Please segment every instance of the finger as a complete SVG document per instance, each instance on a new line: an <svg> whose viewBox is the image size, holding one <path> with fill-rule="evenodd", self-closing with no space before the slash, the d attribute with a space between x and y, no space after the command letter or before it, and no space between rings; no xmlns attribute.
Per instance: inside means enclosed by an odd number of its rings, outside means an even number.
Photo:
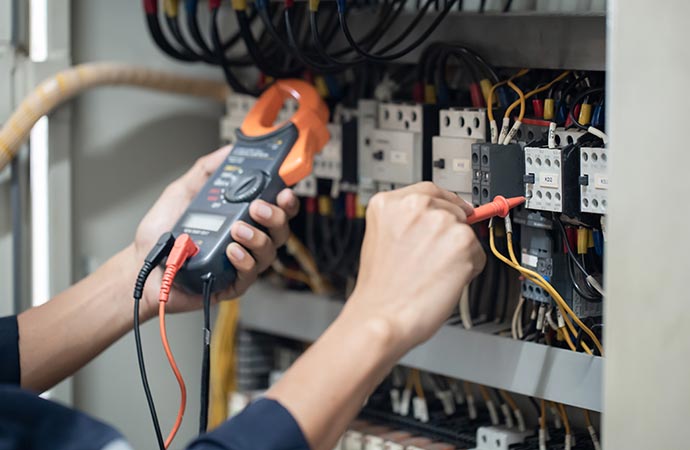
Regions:
<svg viewBox="0 0 690 450"><path fill-rule="evenodd" d="M216 170L228 155L232 147L226 146L198 159L192 167L178 180L183 186L188 196L193 197L200 191L209 178Z"/></svg>
<svg viewBox="0 0 690 450"><path fill-rule="evenodd" d="M276 248L268 235L254 227L251 226L244 222L241 221L234 223L231 229L231 235L233 239L252 254L256 262L258 273L264 271L276 259Z"/></svg>
<svg viewBox="0 0 690 450"><path fill-rule="evenodd" d="M286 242L289 236L289 230L287 214L283 209L275 205L270 204L262 200L255 200L250 206L249 210L251 218L259 224L267 228L275 246L280 247Z"/></svg>
<svg viewBox="0 0 690 450"><path fill-rule="evenodd" d="M295 217L299 211L299 201L297 197L292 189L284 189L278 194L277 199L277 205L284 210L288 218L291 219Z"/></svg>
<svg viewBox="0 0 690 450"><path fill-rule="evenodd" d="M253 282L257 277L258 272L255 259L239 244L233 241L226 249L226 255L237 272L237 277L235 281L235 286L236 290L241 292Z"/></svg>
<svg viewBox="0 0 690 450"><path fill-rule="evenodd" d="M468 204L456 194L447 190L441 188L431 182L425 181L427 182L422 182L400 189L400 192L405 194L412 193L419 193L446 200L457 205L465 210L466 214L471 213L471 205Z"/></svg>
<svg viewBox="0 0 690 450"><path fill-rule="evenodd" d="M467 219L467 215L464 209L457 204L453 202L448 201L444 199L432 198L430 204L431 208L440 209L444 210L449 212L455 216L458 222L462 223L466 223Z"/></svg>

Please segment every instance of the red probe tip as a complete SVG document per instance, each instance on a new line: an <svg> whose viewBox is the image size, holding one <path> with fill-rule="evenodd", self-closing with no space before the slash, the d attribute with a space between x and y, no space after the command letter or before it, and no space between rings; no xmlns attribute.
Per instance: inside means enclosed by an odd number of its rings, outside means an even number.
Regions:
<svg viewBox="0 0 690 450"><path fill-rule="evenodd" d="M467 224L473 224L498 216L502 218L506 217L509 213L510 210L524 203L527 199L523 196L510 198L506 198L500 195L495 197L493 201L475 208L474 211L467 219Z"/></svg>

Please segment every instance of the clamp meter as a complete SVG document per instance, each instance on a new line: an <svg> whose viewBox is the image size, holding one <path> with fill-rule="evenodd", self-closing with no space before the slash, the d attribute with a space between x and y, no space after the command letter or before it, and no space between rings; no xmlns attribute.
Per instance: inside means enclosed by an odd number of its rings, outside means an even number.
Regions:
<svg viewBox="0 0 690 450"><path fill-rule="evenodd" d="M311 173L314 154L320 152L330 138L327 126L329 114L328 109L313 86L301 80L278 80L261 95L237 131L237 140L228 157L210 178L172 230L175 237L186 232L199 247L198 253L189 259L177 274L176 282L191 292L201 293L203 288L203 278L210 274L214 277L213 290L220 291L230 286L236 278L236 271L226 256L226 248L233 240L229 232L234 222L241 220L253 226L260 228L249 216L249 205L256 198L275 204L278 193L287 186L292 186ZM298 110L289 120L281 124L274 124L282 105L289 96L299 102Z"/></svg>

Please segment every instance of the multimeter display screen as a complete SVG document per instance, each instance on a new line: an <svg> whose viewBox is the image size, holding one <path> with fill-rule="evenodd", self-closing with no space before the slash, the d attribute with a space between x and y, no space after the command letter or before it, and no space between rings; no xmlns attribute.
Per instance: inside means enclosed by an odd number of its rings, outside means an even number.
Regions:
<svg viewBox="0 0 690 450"><path fill-rule="evenodd" d="M189 213L181 226L187 228L191 228L215 232L219 230L225 221L225 217L220 215L197 213Z"/></svg>

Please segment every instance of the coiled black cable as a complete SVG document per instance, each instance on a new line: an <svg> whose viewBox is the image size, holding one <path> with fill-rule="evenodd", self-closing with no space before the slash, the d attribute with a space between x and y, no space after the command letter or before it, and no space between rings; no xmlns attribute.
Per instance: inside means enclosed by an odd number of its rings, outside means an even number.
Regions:
<svg viewBox="0 0 690 450"><path fill-rule="evenodd" d="M369 53L364 49L360 47L353 37L344 14L346 9L345 0L338 0L338 9L341 28L348 42L356 52L367 59L377 62L388 62L399 58L407 54L416 48L424 42L438 26L450 11L457 0L451 0L446 4L444 8L434 19L432 23L418 38L406 47L398 51L391 54L385 55Z"/></svg>

